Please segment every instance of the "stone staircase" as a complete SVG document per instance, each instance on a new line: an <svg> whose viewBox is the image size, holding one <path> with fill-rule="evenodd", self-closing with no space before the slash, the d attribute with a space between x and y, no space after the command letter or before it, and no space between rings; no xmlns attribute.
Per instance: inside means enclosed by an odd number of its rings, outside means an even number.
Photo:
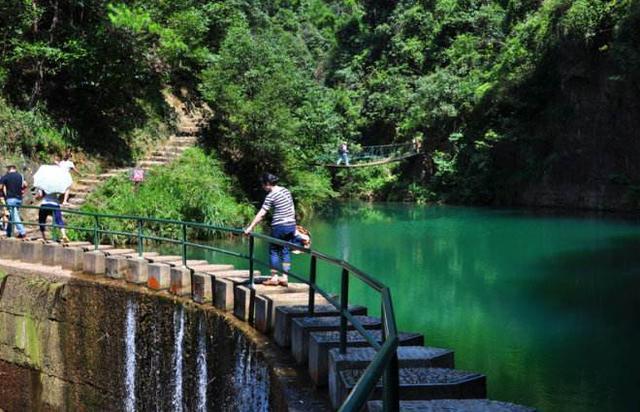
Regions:
<svg viewBox="0 0 640 412"><path fill-rule="evenodd" d="M320 294L315 295L314 315L310 315L308 304L309 286L301 283L290 283L288 287L270 287L257 284L252 288L248 285L249 270L238 270L229 264L213 264L203 260L189 260L184 267L181 257L147 253L140 256L132 249L119 249L110 245L100 245L98 249L88 242L72 242L67 244L10 238L0 240L0 263L19 260L23 265L47 265L52 271L66 270L70 277L79 272L92 276L104 276L132 284L144 285L150 290L190 298L200 305L212 305L250 324L258 331L271 338L280 349L293 355L291 361L308 370L309 381L316 390L328 394L331 406L320 409L339 408L377 353L352 326L347 336L348 346L345 354L339 351L339 312ZM479 373L455 369L454 352L448 349L425 346L425 337L418 333L404 332L399 335L400 345L398 349L401 410L420 411L442 411L531 412L535 409L504 402L486 400L486 377ZM348 309L378 341L382 340L382 323L379 317L367 316L368 308L352 304ZM365 410L382 411L382 383L379 382ZM255 272L257 283L266 279Z"/></svg>
<svg viewBox="0 0 640 412"><path fill-rule="evenodd" d="M178 116L177 134L173 135L165 142L131 167L119 168L113 168L99 174L91 174L85 175L74 181L71 191L68 208L77 209L85 203L89 194L110 178L130 172L134 167L146 170L156 167L165 165L180 157L185 150L196 145L207 115L207 108L187 109L185 104L172 96L167 101L175 110Z"/></svg>

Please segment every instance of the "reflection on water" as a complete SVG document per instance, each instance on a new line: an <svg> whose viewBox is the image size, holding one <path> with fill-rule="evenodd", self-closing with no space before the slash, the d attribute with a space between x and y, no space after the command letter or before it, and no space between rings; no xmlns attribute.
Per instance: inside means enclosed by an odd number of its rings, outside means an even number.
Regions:
<svg viewBox="0 0 640 412"><path fill-rule="evenodd" d="M391 287L399 324L402 329L423 332L429 345L455 348L458 367L481 371L487 373L490 397L533 405L545 411L565 411L640 410L635 393L640 384L640 379L631 365L640 365L637 351L640 341L640 226L634 221L601 218L534 215L523 211L446 207L423 207L394 204L376 205L349 204L340 206L329 215L310 224L314 239L314 247L337 256L344 256ZM365 287L355 283L351 297L373 308L379 307L379 301ZM334 275L325 286L336 290L339 278Z"/></svg>
<svg viewBox="0 0 640 412"><path fill-rule="evenodd" d="M591 216L560 216L529 211L391 204L345 204L336 207L326 215L303 223L312 231L314 248L349 261L390 286L400 329L425 333L427 345L455 348L458 367L487 373L490 397L536 406L545 411L639 411L640 405L635 394L640 384L640 378L634 367L640 366L640 328L640 225L637 221ZM380 306L380 299L361 283L352 280L349 301L367 305L374 314ZM340 270L319 263L319 283L326 289L337 292L340 284ZM246 269L246 262L214 253L192 251L192 258L229 263ZM246 242L235 239L214 242L216 245L246 253ZM309 266L306 256L295 256L293 270L306 275ZM266 258L266 245L258 244L258 256Z"/></svg>

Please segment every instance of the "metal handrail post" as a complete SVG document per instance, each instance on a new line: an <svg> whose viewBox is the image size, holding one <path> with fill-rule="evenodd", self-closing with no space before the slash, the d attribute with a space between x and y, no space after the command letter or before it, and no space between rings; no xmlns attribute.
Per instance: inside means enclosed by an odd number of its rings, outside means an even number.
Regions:
<svg viewBox="0 0 640 412"><path fill-rule="evenodd" d="M94 250L98 250L99 248L99 218L98 216L94 216Z"/></svg>
<svg viewBox="0 0 640 412"><path fill-rule="evenodd" d="M347 346L347 319L344 314L348 309L348 305L349 273L347 269L343 268L341 278L341 285L340 308L341 312L340 325L340 354L346 354Z"/></svg>
<svg viewBox="0 0 640 412"><path fill-rule="evenodd" d="M137 222L137 247L138 255L141 259L143 256L144 251L143 238L143 224L142 220L138 219Z"/></svg>
<svg viewBox="0 0 640 412"><path fill-rule="evenodd" d="M183 222L182 227L182 262L183 266L187 267L187 228L185 224Z"/></svg>
<svg viewBox="0 0 640 412"><path fill-rule="evenodd" d="M390 358L385 368L383 376L383 412L394 412L399 411L399 370L397 350L396 348ZM388 320L385 306L383 302L381 305L382 335L383 344L387 341L389 332L386 327L387 322ZM387 296L383 293L382 302Z"/></svg>
<svg viewBox="0 0 640 412"><path fill-rule="evenodd" d="M314 315L315 307L315 290L317 271L317 257L312 255L310 263L309 286L308 311L310 315Z"/></svg>
<svg viewBox="0 0 640 412"><path fill-rule="evenodd" d="M399 370L397 348L392 355L385 369L383 377L383 410L386 412L394 412L399 411Z"/></svg>
<svg viewBox="0 0 640 412"><path fill-rule="evenodd" d="M254 287L254 239L253 235L250 235L249 240L249 283L251 288L253 289Z"/></svg>

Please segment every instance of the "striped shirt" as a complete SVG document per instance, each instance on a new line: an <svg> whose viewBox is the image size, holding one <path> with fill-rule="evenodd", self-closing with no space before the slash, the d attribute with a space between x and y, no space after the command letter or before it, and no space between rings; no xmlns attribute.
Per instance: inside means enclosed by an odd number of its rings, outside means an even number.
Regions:
<svg viewBox="0 0 640 412"><path fill-rule="evenodd" d="M272 213L272 226L289 225L296 225L294 201L291 194L285 187L275 186L267 195L263 204L262 207L265 211Z"/></svg>

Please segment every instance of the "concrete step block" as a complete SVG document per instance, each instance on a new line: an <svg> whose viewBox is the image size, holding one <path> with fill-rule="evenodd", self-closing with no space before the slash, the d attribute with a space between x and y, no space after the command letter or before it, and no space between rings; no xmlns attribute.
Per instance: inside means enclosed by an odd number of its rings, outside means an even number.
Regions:
<svg viewBox="0 0 640 412"><path fill-rule="evenodd" d="M345 389L338 380L340 374L343 370L352 369L359 369L363 370L367 368L373 360L377 353L376 350L370 347L349 347L345 354L341 354L338 348L329 349L329 365L328 380L329 394L332 405L337 408L348 395L343 392ZM397 349L398 360L400 368L426 368L430 367L452 369L454 368L454 352L448 349L418 346L402 346Z"/></svg>
<svg viewBox="0 0 640 412"><path fill-rule="evenodd" d="M55 243L48 243L43 245L43 250L42 263L47 266L61 266L63 262L63 248L61 244Z"/></svg>
<svg viewBox="0 0 640 412"><path fill-rule="evenodd" d="M234 283L227 278L223 277L217 277L214 281L214 306L219 309L225 311L229 312L233 310L234 306Z"/></svg>
<svg viewBox="0 0 640 412"><path fill-rule="evenodd" d="M274 329L274 324L277 308L281 306L287 306L308 303L309 294L307 286L307 290L300 293L291 293L284 295L260 295L256 297L255 306L255 328L264 333L271 333ZM319 305L330 303L320 294L315 294L315 302Z"/></svg>
<svg viewBox="0 0 640 412"><path fill-rule="evenodd" d="M83 258L83 264L84 272L88 274L97 275L104 275L106 272L106 257L104 253L98 250L99 251L95 251L85 252Z"/></svg>
<svg viewBox="0 0 640 412"><path fill-rule="evenodd" d="M128 260L129 265L125 274L125 278L127 282L138 284L146 284L148 280L148 268L149 262L144 258L140 258L136 257Z"/></svg>
<svg viewBox="0 0 640 412"><path fill-rule="evenodd" d="M161 263L149 263L148 266L148 276L147 287L154 290L164 290L169 289L171 282L171 266Z"/></svg>
<svg viewBox="0 0 640 412"><path fill-rule="evenodd" d="M170 268L170 283L169 292L176 295L180 296L184 296L189 295L192 291L191 286L191 281L192 273L190 269L184 266L176 266Z"/></svg>
<svg viewBox="0 0 640 412"><path fill-rule="evenodd" d="M193 294L192 299L196 302L201 304L208 303L212 302L213 293L212 286L212 279L211 275L203 273L199 273L195 272L192 279L193 283Z"/></svg>
<svg viewBox="0 0 640 412"><path fill-rule="evenodd" d="M106 276L115 279L121 279L125 277L129 266L129 261L126 257L119 255L113 256L106 256Z"/></svg>
<svg viewBox="0 0 640 412"><path fill-rule="evenodd" d="M230 264L210 264L206 261L188 261L187 266L195 271L202 273L217 273L234 270L234 266Z"/></svg>
<svg viewBox="0 0 640 412"><path fill-rule="evenodd" d="M423 412L520 412L536 412L536 409L511 403L484 399L442 399L426 401L424 400L408 401L400 401L400 411ZM375 400L367 402L367 408L368 412L384 412L383 400Z"/></svg>
<svg viewBox="0 0 640 412"><path fill-rule="evenodd" d="M481 374L453 369L437 368L399 368L400 389L399 394L401 400L462 399L479 399L486 398L486 377ZM362 369L348 369L340 372L338 378L342 396L339 406L344 400L365 371ZM369 399L382 399L382 383L380 380Z"/></svg>
<svg viewBox="0 0 640 412"><path fill-rule="evenodd" d="M293 293L303 291L308 291L308 286L304 284L298 284L290 283L289 287L254 285L252 289L250 286L237 286L234 290L234 315L244 321L248 321L250 313L250 306L257 296L263 296Z"/></svg>
<svg viewBox="0 0 640 412"><path fill-rule="evenodd" d="M128 257L132 257L136 256L136 251L132 249L123 249L113 248L115 249L110 249L104 250L105 255L108 256L117 256Z"/></svg>
<svg viewBox="0 0 640 412"><path fill-rule="evenodd" d="M181 256L173 255L157 255L155 256L148 256L148 259L150 263L163 263L172 266L181 265L182 263L182 258Z"/></svg>
<svg viewBox="0 0 640 412"><path fill-rule="evenodd" d="M280 306L276 308L273 330L273 336L276 343L282 347L290 347L292 319L301 317L310 316L309 307L305 304L300 305L290 305ZM319 304L316 302L314 306L314 317L331 316L335 316L339 315L339 311L331 304ZM356 315L363 316L367 314L367 307L356 305L349 305L348 309L352 315Z"/></svg>
<svg viewBox="0 0 640 412"><path fill-rule="evenodd" d="M309 339L308 368L311 378L314 384L319 387L325 387L328 383L328 369L329 357L328 353L330 349L339 347L340 335L338 331L330 331L326 332L311 332ZM424 346L424 338L422 334L416 333L399 333L399 346ZM365 347L370 345L366 339L357 331L347 331L347 347ZM382 343L382 333L378 330L370 330L369 333L380 343Z"/></svg>
<svg viewBox="0 0 640 412"><path fill-rule="evenodd" d="M151 262L155 257L159 256L159 253L155 252L143 252L142 257L140 257L146 260L148 261L146 262ZM139 257L136 253L136 258L140 258Z"/></svg>
<svg viewBox="0 0 640 412"><path fill-rule="evenodd" d="M84 241L71 241L73 242L69 242L62 245L65 247L76 248L80 248L91 247L92 245L92 243Z"/></svg>
<svg viewBox="0 0 640 412"><path fill-rule="evenodd" d="M212 279L213 295L213 303L216 308L226 311L233 311L234 307L234 289L236 285L243 285L248 283L249 279L249 270L224 270L226 271L212 272L208 274ZM254 271L254 278L259 281L265 278L261 276L259 271Z"/></svg>
<svg viewBox="0 0 640 412"><path fill-rule="evenodd" d="M298 364L305 365L308 360L308 348L309 336L311 332L328 331L335 331L339 330L341 317L337 316L329 317L304 317L293 319L291 326L291 353ZM356 316L356 319L362 324L365 329L381 329L382 324L380 318L365 316ZM354 329L352 324L348 323L349 330Z"/></svg>
<svg viewBox="0 0 640 412"><path fill-rule="evenodd" d="M27 263L42 263L44 242L37 240L35 241L23 241L21 244L20 260Z"/></svg>
<svg viewBox="0 0 640 412"><path fill-rule="evenodd" d="M63 269L74 271L79 271L83 270L84 262L84 250L79 247L63 247L63 261L62 265Z"/></svg>
<svg viewBox="0 0 640 412"><path fill-rule="evenodd" d="M0 241L0 258L5 259L13 260L17 260L20 256L22 250L21 248L22 240L15 238L6 238L1 240Z"/></svg>

